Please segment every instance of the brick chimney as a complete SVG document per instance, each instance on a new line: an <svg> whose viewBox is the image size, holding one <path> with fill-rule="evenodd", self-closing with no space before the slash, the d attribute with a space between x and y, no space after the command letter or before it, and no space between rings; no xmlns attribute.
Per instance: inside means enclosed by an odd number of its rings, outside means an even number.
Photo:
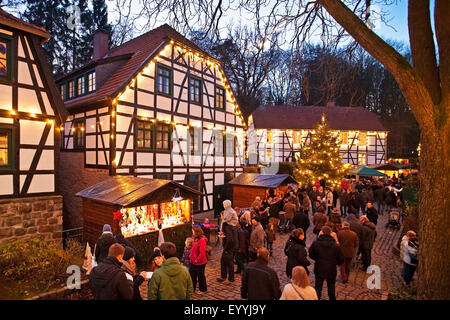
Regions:
<svg viewBox="0 0 450 320"><path fill-rule="evenodd" d="M106 55L109 50L109 35L110 34L105 31L99 29L94 33L93 50L93 60L97 60L102 58Z"/></svg>
<svg viewBox="0 0 450 320"><path fill-rule="evenodd" d="M335 101L329 101L326 106L329 107L334 107L335 105Z"/></svg>

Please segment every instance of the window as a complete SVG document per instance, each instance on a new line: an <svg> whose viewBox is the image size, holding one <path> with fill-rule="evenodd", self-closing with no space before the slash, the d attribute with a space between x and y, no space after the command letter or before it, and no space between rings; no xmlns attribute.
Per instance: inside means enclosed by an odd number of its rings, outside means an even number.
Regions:
<svg viewBox="0 0 450 320"><path fill-rule="evenodd" d="M88 92L92 92L96 90L96 75L95 71L90 73L87 76L87 82L88 84L87 88Z"/></svg>
<svg viewBox="0 0 450 320"><path fill-rule="evenodd" d="M348 132L342 132L344 131L340 132L340 136L341 144L345 145L348 144Z"/></svg>
<svg viewBox="0 0 450 320"><path fill-rule="evenodd" d="M85 146L85 128L84 121L74 121L73 126L73 143L74 149L83 149Z"/></svg>
<svg viewBox="0 0 450 320"><path fill-rule="evenodd" d="M77 78L77 90L78 96L84 95L86 90L85 85L86 81L85 80L85 76L84 76Z"/></svg>
<svg viewBox="0 0 450 320"><path fill-rule="evenodd" d="M191 155L201 155L202 151L202 133L201 128L191 128L193 127L189 128L189 151Z"/></svg>
<svg viewBox="0 0 450 320"><path fill-rule="evenodd" d="M215 131L214 134L214 141L215 155L218 156L223 156L224 154L224 150L225 144L223 134L220 132Z"/></svg>
<svg viewBox="0 0 450 320"><path fill-rule="evenodd" d="M156 89L157 93L161 93L163 94L170 95L171 93L171 70L168 68L163 67L158 65L157 70Z"/></svg>
<svg viewBox="0 0 450 320"><path fill-rule="evenodd" d="M159 150L165 150L170 151L171 145L170 147L171 138L170 140L171 129L171 125L166 123L158 122L156 125L156 149Z"/></svg>
<svg viewBox="0 0 450 320"><path fill-rule="evenodd" d="M225 145L226 153L225 153L227 157L234 157L235 153L235 136L230 134L226 134L226 140Z"/></svg>
<svg viewBox="0 0 450 320"><path fill-rule="evenodd" d="M67 98L67 85L65 84L61 84L60 87L61 98L64 102Z"/></svg>
<svg viewBox="0 0 450 320"><path fill-rule="evenodd" d="M358 165L366 165L366 153L359 153L358 156Z"/></svg>
<svg viewBox="0 0 450 320"><path fill-rule="evenodd" d="M74 80L70 81L69 80L68 86L69 90L68 94L68 98L70 99L75 97L75 84Z"/></svg>
<svg viewBox="0 0 450 320"><path fill-rule="evenodd" d="M149 121L145 121L139 120L137 122L137 148L140 149L152 149L153 128L153 123Z"/></svg>
<svg viewBox="0 0 450 320"><path fill-rule="evenodd" d="M76 78L71 79L60 84L59 88L60 88L61 97L63 101L85 95L85 94L90 93L96 90L96 75L95 71L91 71L80 76Z"/></svg>
<svg viewBox="0 0 450 320"><path fill-rule="evenodd" d="M13 127L0 126L0 169L14 169L14 153L13 140L14 142L13 135Z"/></svg>
<svg viewBox="0 0 450 320"><path fill-rule="evenodd" d="M5 37L1 36L0 39L0 79L12 80L12 64L11 60L12 54L11 55L12 45L12 39L8 37Z"/></svg>
<svg viewBox="0 0 450 320"><path fill-rule="evenodd" d="M365 132L359 132L358 136L358 140L359 146L366 146L367 142L367 133Z"/></svg>
<svg viewBox="0 0 450 320"><path fill-rule="evenodd" d="M216 86L215 95L215 107L217 108L224 109L225 107L225 91L223 88L217 87Z"/></svg>
<svg viewBox="0 0 450 320"><path fill-rule="evenodd" d="M189 92L189 100L192 102L200 104L202 103L202 83L200 79L195 78L191 77L190 79Z"/></svg>

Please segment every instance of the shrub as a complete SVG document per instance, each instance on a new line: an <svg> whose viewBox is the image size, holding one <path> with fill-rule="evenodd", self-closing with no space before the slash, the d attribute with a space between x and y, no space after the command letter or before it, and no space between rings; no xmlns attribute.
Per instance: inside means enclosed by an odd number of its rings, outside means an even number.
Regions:
<svg viewBox="0 0 450 320"><path fill-rule="evenodd" d="M74 240L69 240L65 251L61 246L54 242L48 242L36 237L26 240L15 240L6 244L0 245L0 277L9 281L13 281L17 282L17 289L25 290L25 287L30 290L35 291L43 291L58 284L63 282L67 277L66 271L68 266L73 265L81 265L83 261L84 253L82 245Z"/></svg>

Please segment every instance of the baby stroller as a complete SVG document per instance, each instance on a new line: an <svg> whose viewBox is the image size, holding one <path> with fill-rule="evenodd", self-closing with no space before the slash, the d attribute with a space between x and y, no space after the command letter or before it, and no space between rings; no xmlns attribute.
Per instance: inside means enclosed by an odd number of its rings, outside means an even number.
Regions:
<svg viewBox="0 0 450 320"><path fill-rule="evenodd" d="M386 228L393 227L391 228L395 228L398 230L399 230L401 226L401 221L400 223L401 218L401 214L399 210L397 208L393 208L389 213L389 217L388 222L386 225Z"/></svg>

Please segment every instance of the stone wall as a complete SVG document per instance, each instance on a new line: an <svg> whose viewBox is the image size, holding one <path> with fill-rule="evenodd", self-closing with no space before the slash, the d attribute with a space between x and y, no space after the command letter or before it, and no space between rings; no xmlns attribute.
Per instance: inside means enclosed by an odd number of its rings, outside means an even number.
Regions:
<svg viewBox="0 0 450 320"><path fill-rule="evenodd" d="M0 199L0 244L8 242L15 239L27 239L37 235L41 236L45 240L54 240L62 243L63 219L63 201L62 196L45 196L42 197Z"/></svg>
<svg viewBox="0 0 450 320"><path fill-rule="evenodd" d="M58 183L59 191L63 196L64 230L82 227L82 202L81 198L74 196L80 191L86 188L103 181L109 178L109 171L105 169L92 169L84 167L84 152L67 152L61 151L60 156L58 178Z"/></svg>

